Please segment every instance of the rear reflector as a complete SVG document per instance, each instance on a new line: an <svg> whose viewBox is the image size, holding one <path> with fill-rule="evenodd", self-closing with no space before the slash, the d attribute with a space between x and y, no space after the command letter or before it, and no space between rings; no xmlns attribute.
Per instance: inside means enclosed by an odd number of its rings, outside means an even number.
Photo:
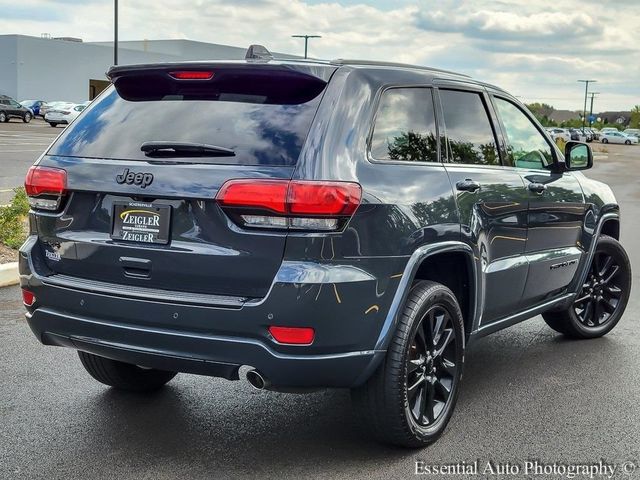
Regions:
<svg viewBox="0 0 640 480"><path fill-rule="evenodd" d="M313 328L307 327L292 327L270 326L269 331L275 341L282 344L301 345L310 345L314 341L315 332Z"/></svg>
<svg viewBox="0 0 640 480"><path fill-rule="evenodd" d="M351 182L343 182L283 180L243 179L227 181L221 188L216 197L219 204L240 219L245 226L260 228L267 228L329 231L339 229L354 213L360 204L362 192L359 184Z"/></svg>
<svg viewBox="0 0 640 480"><path fill-rule="evenodd" d="M180 80L208 80L214 77L214 72L210 71L174 71L169 73L169 75L174 78Z"/></svg>
<svg viewBox="0 0 640 480"><path fill-rule="evenodd" d="M22 289L22 297L24 305L29 307L34 305L36 299L34 293L28 290L24 289Z"/></svg>

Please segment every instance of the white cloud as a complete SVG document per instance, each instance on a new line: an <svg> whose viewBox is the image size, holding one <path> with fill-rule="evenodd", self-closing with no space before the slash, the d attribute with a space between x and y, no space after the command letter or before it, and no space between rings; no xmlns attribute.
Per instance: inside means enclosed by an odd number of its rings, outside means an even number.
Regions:
<svg viewBox="0 0 640 480"><path fill-rule="evenodd" d="M134 2L120 2L120 38L124 40L179 38L242 46L260 42L275 51L302 53L302 41L289 36L300 33L321 34L323 38L310 41L310 55L323 58L362 58L416 63L458 70L507 89L529 101L539 99L563 108L580 108L582 95L577 78L598 78L598 109L626 109L640 102L640 47L637 41L637 27L640 23L640 10L636 1L542 0L482 0L466 1L458 0L399 2L393 0L342 4L338 0L306 2L302 0L138 0ZM107 1L53 0L22 0L18 10L14 0L0 0L0 33L19 33L39 36L43 31L58 36L79 36L88 41L103 41L112 39L112 3ZM44 13L55 11L48 22Z"/></svg>

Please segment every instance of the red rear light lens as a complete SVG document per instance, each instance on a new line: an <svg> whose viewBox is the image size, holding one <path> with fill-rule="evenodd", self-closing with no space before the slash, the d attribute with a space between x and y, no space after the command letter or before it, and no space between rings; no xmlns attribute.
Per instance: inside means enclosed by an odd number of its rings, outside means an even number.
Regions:
<svg viewBox="0 0 640 480"><path fill-rule="evenodd" d="M28 290L24 289L22 289L22 297L24 305L30 307L34 305L36 299L34 293Z"/></svg>
<svg viewBox="0 0 640 480"><path fill-rule="evenodd" d="M323 216L344 215L352 215L360 204L361 194L361 186L355 183L339 182L318 182L292 181L289 188L288 197L288 203L290 207L290 213L297 215L319 215Z"/></svg>
<svg viewBox="0 0 640 480"><path fill-rule="evenodd" d="M272 181L258 180L232 180L225 183L220 190L216 197L222 206L235 207L254 207L260 209L265 209L282 214L286 214L286 203L287 191L289 182L277 180Z"/></svg>
<svg viewBox="0 0 640 480"><path fill-rule="evenodd" d="M315 332L313 328L307 327L293 327L271 326L269 328L269 332L276 341L277 342L282 344L301 345L309 345L313 343Z"/></svg>
<svg viewBox="0 0 640 480"><path fill-rule="evenodd" d="M37 166L32 166L28 171L25 181L25 189L28 196L37 196L43 194L62 195L66 192L67 176L66 171L61 169Z"/></svg>
<svg viewBox="0 0 640 480"><path fill-rule="evenodd" d="M174 71L169 73L170 76L176 79L181 80L209 80L214 77L214 72L210 71Z"/></svg>
<svg viewBox="0 0 640 480"><path fill-rule="evenodd" d="M227 181L215 196L222 208L228 208L233 217L248 227L324 231L338 231L354 213L360 203L362 194L360 184L350 182L300 181L249 179Z"/></svg>

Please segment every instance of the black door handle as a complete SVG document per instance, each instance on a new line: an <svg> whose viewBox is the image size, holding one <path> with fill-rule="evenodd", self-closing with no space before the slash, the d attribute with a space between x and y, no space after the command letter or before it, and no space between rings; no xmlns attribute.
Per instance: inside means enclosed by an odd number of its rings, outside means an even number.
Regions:
<svg viewBox="0 0 640 480"><path fill-rule="evenodd" d="M533 192L540 194L544 193L548 187L544 184L535 182L532 182L528 184L528 189Z"/></svg>
<svg viewBox="0 0 640 480"><path fill-rule="evenodd" d="M456 189L459 191L475 192L481 188L481 184L477 182L470 179L464 179L466 180L458 181L456 184Z"/></svg>

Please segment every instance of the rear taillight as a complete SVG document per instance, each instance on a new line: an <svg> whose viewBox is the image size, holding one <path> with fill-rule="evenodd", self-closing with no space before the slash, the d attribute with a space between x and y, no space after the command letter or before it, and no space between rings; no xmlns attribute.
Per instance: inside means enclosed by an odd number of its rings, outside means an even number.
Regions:
<svg viewBox="0 0 640 480"><path fill-rule="evenodd" d="M66 194L67 176L66 171L62 169L38 166L32 166L28 171L25 181L25 189L29 199L29 203L31 208L54 211L59 209L62 198Z"/></svg>
<svg viewBox="0 0 640 480"><path fill-rule="evenodd" d="M225 211L235 220L243 226L256 228L332 231L340 230L357 209L360 203L362 194L360 184L348 182L247 179L228 180L218 192L216 199Z"/></svg>

